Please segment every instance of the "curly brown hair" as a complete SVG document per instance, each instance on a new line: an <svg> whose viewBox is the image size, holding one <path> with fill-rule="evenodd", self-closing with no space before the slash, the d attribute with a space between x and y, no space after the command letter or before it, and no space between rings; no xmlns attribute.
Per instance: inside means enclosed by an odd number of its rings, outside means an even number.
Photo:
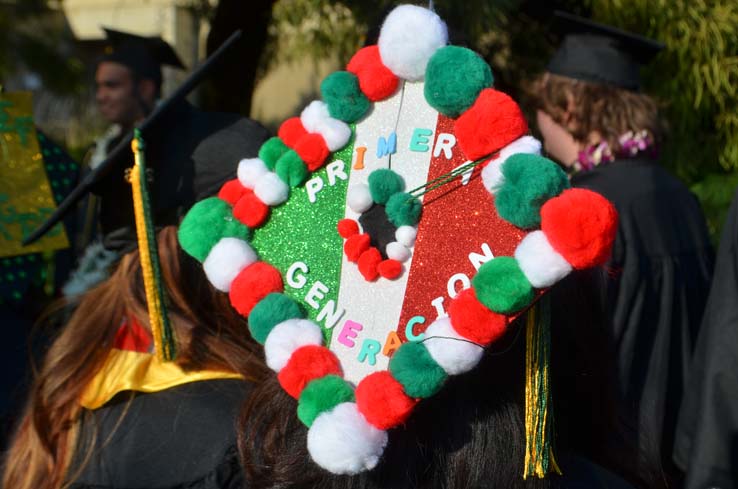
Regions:
<svg viewBox="0 0 738 489"><path fill-rule="evenodd" d="M648 95L616 87L612 85L589 82L549 73L545 73L530 84L527 91L533 107L546 113L557 123L567 128L576 140L584 142L588 141L590 134L597 131L615 153L621 150L619 137L630 130L635 133L645 130L657 144L663 141L666 129L658 115L658 103Z"/></svg>

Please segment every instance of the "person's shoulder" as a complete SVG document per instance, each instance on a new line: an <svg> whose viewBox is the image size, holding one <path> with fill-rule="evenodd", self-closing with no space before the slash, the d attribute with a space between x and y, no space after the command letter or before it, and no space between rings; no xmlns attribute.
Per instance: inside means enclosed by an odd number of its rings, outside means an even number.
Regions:
<svg viewBox="0 0 738 489"><path fill-rule="evenodd" d="M251 383L227 378L189 383L154 393L142 394L128 392L120 394L104 407L88 413L82 429L85 445L93 447L91 456L76 482L81 487L177 487L184 485L195 488L237 487L219 481L241 480L237 457L235 424L241 405L250 392Z"/></svg>

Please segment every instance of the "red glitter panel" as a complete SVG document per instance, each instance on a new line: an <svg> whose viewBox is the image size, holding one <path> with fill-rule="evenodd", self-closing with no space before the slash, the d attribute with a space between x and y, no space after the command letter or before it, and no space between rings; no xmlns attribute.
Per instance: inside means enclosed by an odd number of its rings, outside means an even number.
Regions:
<svg viewBox="0 0 738 489"><path fill-rule="evenodd" d="M414 334L421 333L439 314L433 302L441 302L445 312L450 302L449 288L456 294L463 288L463 278L456 274L464 274L470 283L477 271L469 254L485 255L482 245L487 244L494 256L512 256L517 245L527 233L500 218L495 209L492 196L484 189L481 177L481 164L474 169L471 179L464 185L461 177L423 195L423 209L412 260L404 302L397 331L402 340L406 342L405 325L413 316L424 316L425 322L414 327ZM428 177L430 181L455 169L467 161L457 143L452 149L452 158L447 160L443 151L436 157L432 158ZM433 148L441 134L453 134L454 120L439 114Z"/></svg>

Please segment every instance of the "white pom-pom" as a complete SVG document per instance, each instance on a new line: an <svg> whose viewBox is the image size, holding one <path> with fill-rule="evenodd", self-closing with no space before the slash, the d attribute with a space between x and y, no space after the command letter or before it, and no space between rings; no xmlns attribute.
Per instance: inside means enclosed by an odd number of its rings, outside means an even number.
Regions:
<svg viewBox="0 0 738 489"><path fill-rule="evenodd" d="M353 475L373 468L377 465L387 443L387 433L370 425L359 411L356 403L349 402L339 404L331 410L321 414L315 419L308 432L307 439L308 450L312 458L318 465L332 473Z"/></svg>
<svg viewBox="0 0 738 489"><path fill-rule="evenodd" d="M303 110L300 117L303 126L309 133L317 133L319 128L324 121L330 118L330 115L327 104L319 100L314 100L308 105Z"/></svg>
<svg viewBox="0 0 738 489"><path fill-rule="evenodd" d="M518 153L535 154L540 155L542 146L540 141L530 135L526 135L512 142L500 150L498 161L500 161L500 164L505 161L511 156Z"/></svg>
<svg viewBox="0 0 738 489"><path fill-rule="evenodd" d="M276 206L286 201L289 196L289 186L281 180L277 174L273 172L266 172L256 183L254 190L255 195L265 204L269 206Z"/></svg>
<svg viewBox="0 0 738 489"><path fill-rule="evenodd" d="M423 79L428 61L437 50L448 43L448 34L446 25L437 14L425 8L413 5L401 5L396 8L387 16L381 29L378 44L382 61L395 75L406 80L415 81Z"/></svg>
<svg viewBox="0 0 738 489"><path fill-rule="evenodd" d="M369 187L365 184L357 184L348 189L347 202L349 207L355 212L360 214L371 208L374 203L372 199Z"/></svg>
<svg viewBox="0 0 738 489"><path fill-rule="evenodd" d="M464 338L455 331L448 316L434 321L425 331L425 338L423 342L431 356L444 370L449 375L457 375L469 371L475 367L483 355L484 349Z"/></svg>
<svg viewBox="0 0 738 489"><path fill-rule="evenodd" d="M396 260L400 262L405 262L410 258L411 254L410 250L406 246L401 243L395 241L387 244L386 249L386 253L388 258Z"/></svg>
<svg viewBox="0 0 738 489"><path fill-rule="evenodd" d="M243 159L238 163L237 175L238 179L243 186L250 189L254 189L259 179L266 174L269 170L261 159L257 158L250 158L248 159Z"/></svg>
<svg viewBox="0 0 738 489"><path fill-rule="evenodd" d="M499 158L490 161L483 169L481 173L484 187L490 194L495 195L504 182L504 177L501 171L501 160Z"/></svg>
<svg viewBox="0 0 738 489"><path fill-rule="evenodd" d="M409 248L413 247L417 234L417 230L414 226L404 225L396 229L395 236L396 240L403 245Z"/></svg>
<svg viewBox="0 0 738 489"><path fill-rule="evenodd" d="M351 137L352 133L351 128L344 122L330 117L321 121L315 131L321 135L330 151L333 152L342 148L347 144Z"/></svg>
<svg viewBox="0 0 738 489"><path fill-rule="evenodd" d="M322 345L323 341L323 336L321 328L312 321L305 319L288 319L276 325L269 333L264 344L264 349L267 365L277 373L286 365L294 351L301 347L309 345Z"/></svg>
<svg viewBox="0 0 738 489"><path fill-rule="evenodd" d="M515 251L515 257L529 282L536 288L550 287L570 273L572 269L571 265L558 253L554 250L543 232L538 230L530 233L519 243Z"/></svg>
<svg viewBox="0 0 738 489"><path fill-rule="evenodd" d="M252 247L245 241L237 238L229 237L221 238L213 247L202 264L208 280L212 283L215 288L224 292L228 292L232 282L243 269L258 260L258 258Z"/></svg>

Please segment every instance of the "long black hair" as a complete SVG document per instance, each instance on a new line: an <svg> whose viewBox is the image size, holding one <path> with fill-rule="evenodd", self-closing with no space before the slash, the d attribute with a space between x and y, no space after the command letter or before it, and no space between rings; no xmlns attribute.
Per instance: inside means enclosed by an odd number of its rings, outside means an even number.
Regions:
<svg viewBox="0 0 738 489"><path fill-rule="evenodd" d="M257 387L244 406L239 422L239 448L248 487L271 489L314 487L334 489L422 488L548 488L559 487L562 481L557 477L523 479L525 441L524 422L525 314L510 326L506 336L491 347L473 372L450 378L440 393L419 403L406 424L389 432L389 443L381 461L374 470L354 476L336 476L325 471L312 462L306 448L306 429L296 417L296 401L283 392L275 377ZM615 414L611 355L608 351L602 312L598 273L580 272L569 277L550 292L552 340L551 362L557 453L565 458L569 454L577 454L623 473L616 460L625 460L621 452L615 458L609 453Z"/></svg>

